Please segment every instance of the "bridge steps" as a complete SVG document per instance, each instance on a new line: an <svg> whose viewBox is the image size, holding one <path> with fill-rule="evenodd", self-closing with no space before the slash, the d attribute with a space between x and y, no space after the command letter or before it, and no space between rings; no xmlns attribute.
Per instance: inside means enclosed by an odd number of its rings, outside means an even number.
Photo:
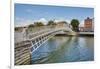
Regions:
<svg viewBox="0 0 100 69"><path fill-rule="evenodd" d="M19 43L15 43L15 65L24 65L32 63L31 62L31 56L30 52L31 42L29 41L23 41Z"/></svg>

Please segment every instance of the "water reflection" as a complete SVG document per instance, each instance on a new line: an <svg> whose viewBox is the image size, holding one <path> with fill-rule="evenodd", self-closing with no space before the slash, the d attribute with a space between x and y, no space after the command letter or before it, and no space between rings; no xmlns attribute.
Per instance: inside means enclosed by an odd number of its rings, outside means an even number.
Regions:
<svg viewBox="0 0 100 69"><path fill-rule="evenodd" d="M93 50L94 42L93 37L64 37L60 36L58 37L56 36L50 39L50 40L45 43L38 49L32 54L32 64L43 63L55 63L68 62L83 61L90 61L94 59L94 50L93 52L94 48Z"/></svg>

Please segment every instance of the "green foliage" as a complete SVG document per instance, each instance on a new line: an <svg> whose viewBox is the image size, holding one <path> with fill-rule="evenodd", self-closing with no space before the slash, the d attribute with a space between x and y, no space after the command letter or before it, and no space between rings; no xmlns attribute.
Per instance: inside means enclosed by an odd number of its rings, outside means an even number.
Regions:
<svg viewBox="0 0 100 69"><path fill-rule="evenodd" d="M28 27L29 28L33 28L34 26L34 24L30 24Z"/></svg>
<svg viewBox="0 0 100 69"><path fill-rule="evenodd" d="M45 25L41 22L34 22L34 25L37 26L43 26Z"/></svg>
<svg viewBox="0 0 100 69"><path fill-rule="evenodd" d="M74 31L79 31L79 28L78 30L79 26L79 21L76 19L72 19L71 24L73 28Z"/></svg>
<svg viewBox="0 0 100 69"><path fill-rule="evenodd" d="M15 27L14 30L17 31L21 30L23 27Z"/></svg>
<svg viewBox="0 0 100 69"><path fill-rule="evenodd" d="M15 27L14 30L17 31L18 31L18 27Z"/></svg>
<svg viewBox="0 0 100 69"><path fill-rule="evenodd" d="M28 31L33 31L31 30L35 27L34 24L30 24L28 27Z"/></svg>
<svg viewBox="0 0 100 69"><path fill-rule="evenodd" d="M52 20L48 21L48 24L46 25L56 25L56 23Z"/></svg>

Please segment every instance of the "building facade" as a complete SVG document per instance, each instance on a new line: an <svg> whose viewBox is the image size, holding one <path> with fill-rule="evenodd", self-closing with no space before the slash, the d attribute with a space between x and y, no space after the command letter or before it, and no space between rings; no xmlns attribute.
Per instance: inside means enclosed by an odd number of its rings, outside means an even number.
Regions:
<svg viewBox="0 0 100 69"><path fill-rule="evenodd" d="M89 32L93 31L93 19L90 19L88 16L87 19L84 20L84 31Z"/></svg>
<svg viewBox="0 0 100 69"><path fill-rule="evenodd" d="M64 21L59 21L61 22L57 22L57 27L61 28L64 27L68 26L68 23Z"/></svg>
<svg viewBox="0 0 100 69"><path fill-rule="evenodd" d="M79 28L80 32L94 32L94 18L92 18L86 17L88 18L84 20L84 26L80 26Z"/></svg>

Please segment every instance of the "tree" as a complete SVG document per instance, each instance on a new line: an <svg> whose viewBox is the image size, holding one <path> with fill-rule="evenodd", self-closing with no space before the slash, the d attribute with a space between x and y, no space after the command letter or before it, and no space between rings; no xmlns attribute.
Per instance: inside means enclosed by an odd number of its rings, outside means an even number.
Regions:
<svg viewBox="0 0 100 69"><path fill-rule="evenodd" d="M48 21L48 24L46 25L56 25L56 23L52 20Z"/></svg>
<svg viewBox="0 0 100 69"><path fill-rule="evenodd" d="M71 24L72 27L74 31L78 32L79 30L79 21L76 19L72 19Z"/></svg>
<svg viewBox="0 0 100 69"><path fill-rule="evenodd" d="M34 26L34 24L30 24L28 27L29 28L33 28Z"/></svg>
<svg viewBox="0 0 100 69"><path fill-rule="evenodd" d="M33 27L34 29L34 24L30 24L28 27L28 30L31 31L32 31Z"/></svg>
<svg viewBox="0 0 100 69"><path fill-rule="evenodd" d="M14 31L18 31L18 27L13 28L16 30Z"/></svg>
<svg viewBox="0 0 100 69"><path fill-rule="evenodd" d="M45 25L41 22L34 22L34 25L37 26L43 26Z"/></svg>
<svg viewBox="0 0 100 69"><path fill-rule="evenodd" d="M14 30L17 31L22 31L23 27L15 27Z"/></svg>

